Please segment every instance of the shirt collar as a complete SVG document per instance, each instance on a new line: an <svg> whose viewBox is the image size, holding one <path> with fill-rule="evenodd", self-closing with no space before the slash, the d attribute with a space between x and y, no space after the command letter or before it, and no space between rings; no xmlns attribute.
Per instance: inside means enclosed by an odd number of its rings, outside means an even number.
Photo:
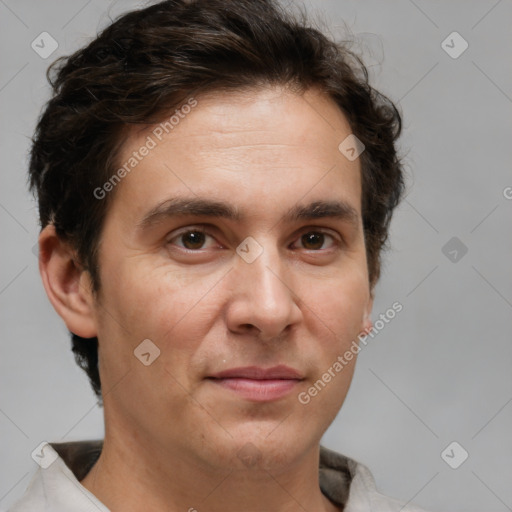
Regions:
<svg viewBox="0 0 512 512"><path fill-rule="evenodd" d="M9 512L31 512L42 507L43 502L51 512L109 512L108 508L80 483L92 467L100 455L104 440L89 440L61 443L49 443L44 448L45 461L52 461L47 468L39 467L22 499ZM418 509L406 507L401 503L378 493L371 473L365 466L339 453L320 446L319 482L322 493L346 512L393 512L401 510L403 512L422 512Z"/></svg>

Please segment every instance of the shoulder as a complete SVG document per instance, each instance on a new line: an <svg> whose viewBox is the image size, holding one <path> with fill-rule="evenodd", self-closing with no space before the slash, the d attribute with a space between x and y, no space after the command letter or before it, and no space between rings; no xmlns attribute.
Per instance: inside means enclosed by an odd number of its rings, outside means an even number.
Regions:
<svg viewBox="0 0 512 512"><path fill-rule="evenodd" d="M382 494L377 489L374 477L368 467L355 460L321 446L320 451L320 473L322 490L331 498L338 502L337 498L340 493L339 488L343 489L342 482L347 481L349 486L344 491L348 495L344 507L344 512L373 512L377 510L381 512L429 512L417 506ZM339 476L332 478L335 472ZM324 472L328 468L329 473ZM324 475L322 480L322 471Z"/></svg>
<svg viewBox="0 0 512 512"><path fill-rule="evenodd" d="M40 511L65 512L72 510L79 512L90 512L93 508L95 512L108 512L107 508L91 493L81 485L79 479L84 476L88 467L97 456L101 447L101 441L82 441L78 442L45 444L41 449L39 466L22 497L10 508L7 512L36 512Z"/></svg>

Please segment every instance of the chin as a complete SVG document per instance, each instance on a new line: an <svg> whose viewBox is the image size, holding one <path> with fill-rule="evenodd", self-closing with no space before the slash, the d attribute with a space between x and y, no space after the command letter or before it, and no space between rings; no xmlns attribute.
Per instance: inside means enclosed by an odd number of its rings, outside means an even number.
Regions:
<svg viewBox="0 0 512 512"><path fill-rule="evenodd" d="M232 439L231 446L227 447L220 456L228 468L236 467L237 469L258 470L270 471L275 474L285 470L308 449L303 445L304 441L304 435L293 434L285 429L279 434L277 432L279 428L274 426L275 432L263 435L256 433L252 435L247 431L245 435ZM226 453L230 453L230 457L223 459ZM301 442L296 441L301 438Z"/></svg>

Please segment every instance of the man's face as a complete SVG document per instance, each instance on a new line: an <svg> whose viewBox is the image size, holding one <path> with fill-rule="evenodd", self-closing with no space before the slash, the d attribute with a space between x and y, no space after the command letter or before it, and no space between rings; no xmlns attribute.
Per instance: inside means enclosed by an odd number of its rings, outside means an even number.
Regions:
<svg viewBox="0 0 512 512"><path fill-rule="evenodd" d="M349 124L333 102L310 90L303 96L275 88L246 93L219 93L197 98L197 106L159 141L153 127L134 130L125 143L118 162L122 165L151 138L157 144L118 185L102 231L99 256L101 292L95 311L107 427L129 439L195 462L204 467L243 467L245 455L260 457L265 467L284 467L316 445L340 409L350 385L355 359L350 362L312 397L309 390L348 349L367 324L371 305L361 213L360 161L348 161L337 147L351 132ZM238 220L224 216L192 214L172 215L170 199L212 200L240 213ZM298 379L291 380L278 369L272 379L258 381L244 370L235 370L230 378L211 378L223 371L246 367L273 368L281 364L296 370ZM340 215L293 218L290 214L319 201L341 204ZM133 353L144 339L159 347L160 356L147 366ZM150 343L144 351L143 362L154 360ZM309 395L309 404L297 397Z"/></svg>

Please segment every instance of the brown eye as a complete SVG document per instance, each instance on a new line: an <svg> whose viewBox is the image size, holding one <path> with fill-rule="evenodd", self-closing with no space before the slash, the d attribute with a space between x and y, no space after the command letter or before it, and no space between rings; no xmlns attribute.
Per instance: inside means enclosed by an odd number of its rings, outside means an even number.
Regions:
<svg viewBox="0 0 512 512"><path fill-rule="evenodd" d="M180 240L183 241L184 247L191 250L196 249L200 249L204 243L205 237L205 233L198 231L190 231L185 233L180 236Z"/></svg>
<svg viewBox="0 0 512 512"><path fill-rule="evenodd" d="M308 234L302 235L301 240L306 249L312 249L316 250L321 249L324 241L324 235L319 233L306 233Z"/></svg>
<svg viewBox="0 0 512 512"><path fill-rule="evenodd" d="M332 235L318 231L311 231L302 235L300 239L305 249L314 251L321 250L325 242L326 237L330 238L334 241L334 237Z"/></svg>
<svg viewBox="0 0 512 512"><path fill-rule="evenodd" d="M170 245L177 245L177 246L187 250L194 251L202 249L205 244L208 237L214 239L204 231L200 229L190 229L186 231L183 231L172 238L167 242Z"/></svg>

